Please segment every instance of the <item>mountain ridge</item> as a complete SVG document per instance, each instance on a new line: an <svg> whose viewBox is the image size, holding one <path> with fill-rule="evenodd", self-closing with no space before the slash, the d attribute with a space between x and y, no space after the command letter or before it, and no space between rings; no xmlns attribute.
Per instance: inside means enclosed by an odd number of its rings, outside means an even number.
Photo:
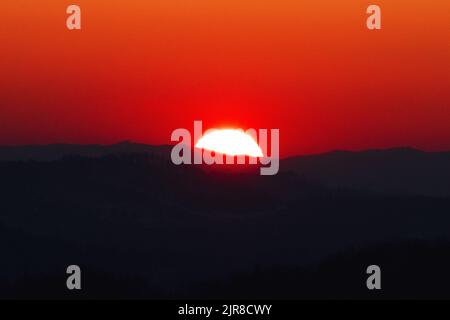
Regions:
<svg viewBox="0 0 450 320"><path fill-rule="evenodd" d="M293 173L331 188L341 188L362 190L385 194L419 195L445 197L450 195L450 151L429 152L409 147L400 147L385 149L371 149L360 151L352 151L338 150L319 154L294 156L286 158L280 160L280 173ZM0 161L55 161L70 156L91 157L95 158L118 154L127 154L131 153L155 155L165 161L170 161L171 145L151 145L125 141L110 145L94 144L90 145L70 144L31 145L21 146L0 146ZM202 169L208 171L209 167L203 164Z"/></svg>

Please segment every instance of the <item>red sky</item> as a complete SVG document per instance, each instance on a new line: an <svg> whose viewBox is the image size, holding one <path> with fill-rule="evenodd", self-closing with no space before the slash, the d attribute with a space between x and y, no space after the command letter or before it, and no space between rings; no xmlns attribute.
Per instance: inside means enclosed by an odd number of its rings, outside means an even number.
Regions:
<svg viewBox="0 0 450 320"><path fill-rule="evenodd" d="M365 25L367 7L372 1L298 0L71 0L1 0L0 5L0 144L69 143L112 143L124 140L155 144L169 144L171 131L181 127L192 128L193 120L202 120L205 127L280 128L281 155L315 153L338 149L354 150L403 146L411 146L427 150L450 150L450 2L446 0L424 1L404 0L376 1L383 11L381 31L369 31ZM66 6L77 3L82 9L82 31L66 30Z"/></svg>

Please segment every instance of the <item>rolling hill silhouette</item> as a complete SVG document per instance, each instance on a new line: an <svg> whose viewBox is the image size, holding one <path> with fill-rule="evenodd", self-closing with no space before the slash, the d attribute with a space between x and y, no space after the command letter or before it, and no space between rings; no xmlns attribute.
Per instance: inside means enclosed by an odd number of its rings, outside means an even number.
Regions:
<svg viewBox="0 0 450 320"><path fill-rule="evenodd" d="M156 147L123 143L111 146L73 146L13 147L1 148L0 175L0 251L1 255L0 296L78 298L65 291L65 266L79 264L90 279L82 298L117 297L203 297L226 296L238 289L240 284L268 283L265 291L259 292L265 297L308 297L307 288L316 288L310 297L358 296L362 289L358 286L349 291L337 290L328 279L335 277L354 284L357 278L365 283L365 274L355 274L350 270L365 270L366 256L388 267L388 275L407 263L407 256L394 261L390 257L414 244L411 255L415 260L446 261L450 223L449 172L448 153L428 153L406 149L352 153L342 152L282 160L280 173L275 176L262 176L250 172L210 171L194 166L174 166L169 159L170 146ZM386 297L404 297L408 291L408 282L391 283ZM418 274L415 267L403 275L415 277L420 285L415 287L417 297L425 286L429 273ZM450 297L450 291L441 286L434 293L428 284L426 296ZM259 295L248 288L241 292L249 297ZM265 281L269 278L286 280L285 284ZM295 289L292 283L304 284L304 289ZM444 284L449 276L441 275Z"/></svg>
<svg viewBox="0 0 450 320"><path fill-rule="evenodd" d="M285 171L291 170L328 186L370 190L386 194L406 194L440 196L450 196L450 152L425 152L410 148L398 148L385 150L372 150L360 152L337 151L324 154L289 158L284 160L281 169Z"/></svg>
<svg viewBox="0 0 450 320"><path fill-rule="evenodd" d="M129 153L154 154L163 155L169 155L170 146L166 145L155 146L143 144L133 143L128 141L124 141L119 143L110 145L99 145L95 144L91 145L63 144L36 145L16 146L0 146L0 161L19 161L24 160L47 161L51 161L58 160L66 156L73 156L71 155L90 157L99 157L112 154Z"/></svg>
<svg viewBox="0 0 450 320"><path fill-rule="evenodd" d="M308 179L330 187L358 189L387 194L401 194L443 196L450 196L450 152L426 152L411 148L395 148L384 150L370 150L358 152L338 151L321 154L291 157L281 160L280 171L285 172L294 172ZM0 147L0 161L20 161L24 160L47 161L53 161L69 156L100 157L115 154L127 154L134 153L154 155L169 159L171 146L167 145L155 146L124 141L113 145L79 145L61 144ZM205 164L204 169L210 169Z"/></svg>

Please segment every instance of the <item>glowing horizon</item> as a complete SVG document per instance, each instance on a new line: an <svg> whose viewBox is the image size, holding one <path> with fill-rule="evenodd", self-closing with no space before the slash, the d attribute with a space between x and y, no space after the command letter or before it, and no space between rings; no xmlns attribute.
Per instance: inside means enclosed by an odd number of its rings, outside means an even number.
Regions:
<svg viewBox="0 0 450 320"><path fill-rule="evenodd" d="M382 29L374 31L366 28L366 10L370 2L358 0L338 1L328 0L282 1L194 0L122 0L112 1L76 0L82 11L82 30L69 31L66 26L66 7L73 2L48 0L13 0L1 2L2 18L0 64L0 98L0 145L68 143L75 144L108 144L125 140L137 141L148 144L166 144L174 128L188 127L198 118L214 128L278 128L284 133L280 139L282 157L300 154L314 154L336 150L380 149L407 146L427 151L450 151L450 54L449 37L450 1L441 0L431 3L417 0L377 1L382 10Z"/></svg>

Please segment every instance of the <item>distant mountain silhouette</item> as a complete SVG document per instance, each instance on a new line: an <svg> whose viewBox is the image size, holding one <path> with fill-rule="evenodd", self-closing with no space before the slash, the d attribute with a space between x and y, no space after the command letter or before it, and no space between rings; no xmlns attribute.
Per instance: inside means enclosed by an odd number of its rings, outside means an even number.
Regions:
<svg viewBox="0 0 450 320"><path fill-rule="evenodd" d="M124 141L119 143L110 145L99 145L95 144L89 145L67 144L32 145L18 146L4 146L0 147L0 161L16 161L25 160L48 161L58 160L66 156L72 156L99 157L112 154L129 153L155 154L164 155L170 155L170 146L166 145L154 146L150 145L133 143L128 141Z"/></svg>
<svg viewBox="0 0 450 320"><path fill-rule="evenodd" d="M358 189L386 194L402 194L440 196L450 196L450 152L425 152L410 148L396 148L383 150L370 150L358 152L338 151L315 155L299 156L292 157L281 160L280 172L294 172L308 179L332 188L343 188ZM0 161L14 161L27 160L48 161L57 160L67 156L100 157L113 154L125 154L130 153L155 154L169 160L171 147L167 145L155 146L124 141L113 145L79 145L61 144L26 146L16 146L0 147ZM203 165L202 169L211 170L214 166ZM248 166L248 171L256 171L254 167Z"/></svg>
<svg viewBox="0 0 450 320"><path fill-rule="evenodd" d="M443 180L449 173L446 153L427 153L405 149L354 153L341 152L315 156L290 158L282 161L280 174L273 176L261 176L256 172L205 170L200 166L175 166L169 161L169 146L156 147L125 143L112 146L75 146L27 147L27 154L18 147L3 148L2 156L10 161L0 161L0 296L81 298L76 295L68 295L64 288L65 266L78 263L86 273L90 289L82 296L88 298L115 297L176 297L224 296L239 289L239 283L252 285L264 278L285 279L287 283L271 283L268 291L260 291L258 296L273 297L294 297L308 297L308 291L294 291L292 285L299 279L315 279L303 284L307 288L318 287L310 296L335 296L330 278L338 277L342 283L356 281L352 270L360 270L365 262L384 263L397 271L405 267L408 258L404 256L394 261L388 259L403 250L405 241L426 243L426 249L421 245L412 247L414 259L424 256L431 261L445 261L450 233L450 196L444 196L450 180ZM433 293L431 284L427 296L450 297L449 292L441 289ZM391 291L386 297L404 297L408 290ZM258 291L241 289L242 295L257 297ZM425 283L430 274L414 274L417 280ZM348 296L360 295L360 288L347 290ZM361 260L358 252L366 252L374 259ZM347 258L332 263L328 261L341 253ZM242 275L246 278L236 283L233 279ZM263 271L255 276L251 271L256 269ZM285 278L278 270L288 270ZM381 246L381 251L368 249ZM402 176L408 181L400 184Z"/></svg>
<svg viewBox="0 0 450 320"><path fill-rule="evenodd" d="M398 148L383 150L373 150L358 152L339 151L316 155L294 157L283 160L281 168L282 171L292 171L330 187L350 188L367 190L385 194L406 194L417 195L450 196L450 152L425 152L409 148Z"/></svg>

